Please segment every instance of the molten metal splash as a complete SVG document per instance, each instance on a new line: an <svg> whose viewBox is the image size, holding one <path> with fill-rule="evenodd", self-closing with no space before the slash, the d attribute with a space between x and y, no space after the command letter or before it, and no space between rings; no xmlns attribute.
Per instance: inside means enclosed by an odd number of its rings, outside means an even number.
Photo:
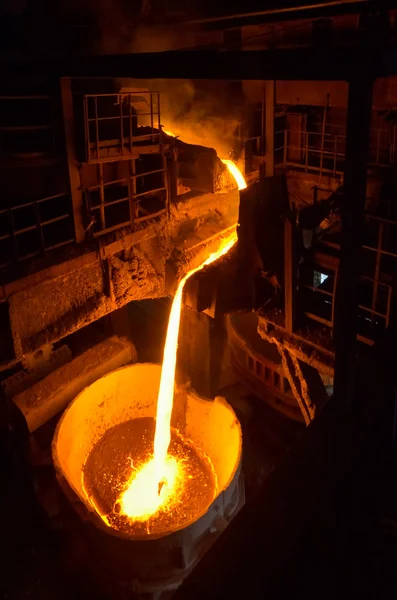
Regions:
<svg viewBox="0 0 397 600"><path fill-rule="evenodd" d="M158 466L155 459L150 460L139 470L133 476L124 492L119 500L122 513L135 520L147 520L149 517L157 512L161 505L166 504L170 496L175 491L177 480L183 479L183 474L180 465L174 457L167 456L162 466L161 480L158 479Z"/></svg>
<svg viewBox="0 0 397 600"><path fill-rule="evenodd" d="M191 276L206 266L216 261L230 250L237 240L237 233L235 232L228 238L223 240L219 248L197 267L189 271L179 284L171 308L164 351L160 385L158 397L153 459L133 474L126 488L119 499L122 512L130 518L140 520L146 520L167 503L179 485L183 485L183 467L176 459L168 454L168 450L171 437L171 417L173 405L175 375L179 329L183 289L186 282Z"/></svg>

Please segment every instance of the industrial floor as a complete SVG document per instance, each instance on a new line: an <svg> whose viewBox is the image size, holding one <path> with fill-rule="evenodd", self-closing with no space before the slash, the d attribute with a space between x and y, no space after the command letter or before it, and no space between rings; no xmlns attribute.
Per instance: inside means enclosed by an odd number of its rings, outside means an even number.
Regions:
<svg viewBox="0 0 397 600"><path fill-rule="evenodd" d="M348 482L344 482L334 503L335 513L330 520L338 523L325 547L321 547L314 527L302 542L298 552L285 567L286 577L280 584L278 598L303 597L397 598L397 457L390 455L380 462L375 460L373 465L363 465ZM7 483L2 489L2 532L3 550L0 571L1 598L8 600L51 600L105 598L84 573L84 544L70 533L57 504L51 465L36 466L33 472L35 491L31 484L31 470L20 462L17 469L5 471ZM230 402L235 406L243 426L244 440L244 469L248 501L286 452L302 432L301 426L288 420L248 394L239 386L226 390ZM44 454L48 451L54 422L42 428L35 437ZM243 577L244 565L240 565Z"/></svg>

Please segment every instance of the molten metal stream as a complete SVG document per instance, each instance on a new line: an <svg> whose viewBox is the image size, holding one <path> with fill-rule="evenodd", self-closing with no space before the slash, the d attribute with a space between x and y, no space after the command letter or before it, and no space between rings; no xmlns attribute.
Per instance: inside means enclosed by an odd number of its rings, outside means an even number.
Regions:
<svg viewBox="0 0 397 600"><path fill-rule="evenodd" d="M228 159L221 159L221 160L227 167L229 171L235 180L237 184L239 190L245 189L247 186L244 176L242 174L235 163L232 160Z"/></svg>
<svg viewBox="0 0 397 600"><path fill-rule="evenodd" d="M183 289L186 282L192 275L208 265L212 263L228 252L237 240L237 235L235 231L232 236L223 241L219 249L213 253L199 266L191 270L179 283L172 305L168 326L164 352L157 408L156 427L154 445L154 459L159 467L159 473L163 466L167 455L168 448L170 441L170 426L173 403L175 372L180 319Z"/></svg>
<svg viewBox="0 0 397 600"><path fill-rule="evenodd" d="M197 267L189 271L179 283L171 308L164 351L160 384L158 397L153 458L132 474L130 481L119 499L120 506L122 513L135 520L147 520L161 507L166 504L183 484L184 474L184 466L168 453L171 436L171 417L173 405L176 362L183 289L188 279L197 272L229 252L237 239L236 231L230 237L222 241L219 248ZM235 164L225 158L224 162L235 179L240 190L246 187L246 182Z"/></svg>
<svg viewBox="0 0 397 600"><path fill-rule="evenodd" d="M176 459L168 454L168 450L171 437L171 419L173 404L176 361L183 289L186 282L193 274L215 261L228 252L238 239L235 231L229 238L223 240L219 248L197 267L189 271L187 275L180 281L171 308L164 350L159 392L158 396L153 458L141 468L133 474L125 490L119 498L122 513L133 519L140 520L146 520L168 501L177 488L183 484L184 468Z"/></svg>
<svg viewBox="0 0 397 600"><path fill-rule="evenodd" d="M247 186L245 179L235 163L229 159L220 159L225 164L229 171L232 176L235 180L239 190L245 189ZM178 137L170 131L163 129L164 133L172 137Z"/></svg>

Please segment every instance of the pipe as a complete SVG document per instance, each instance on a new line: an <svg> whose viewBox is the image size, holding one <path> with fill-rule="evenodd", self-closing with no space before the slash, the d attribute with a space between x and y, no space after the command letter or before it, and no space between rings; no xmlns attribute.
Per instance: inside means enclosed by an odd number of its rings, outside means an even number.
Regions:
<svg viewBox="0 0 397 600"><path fill-rule="evenodd" d="M312 4L307 5L281 8L271 9L261 11L246 13L200 19L184 22L183 25L196 25L226 21L243 18L248 18L281 14L291 13L309 10L334 7L335 6L361 4L373 2L371 0L333 0L328 2Z"/></svg>

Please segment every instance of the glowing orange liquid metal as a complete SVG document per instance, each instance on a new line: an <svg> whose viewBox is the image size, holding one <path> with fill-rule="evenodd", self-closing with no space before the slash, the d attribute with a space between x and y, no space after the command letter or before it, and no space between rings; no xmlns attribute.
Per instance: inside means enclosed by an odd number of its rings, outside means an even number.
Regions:
<svg viewBox="0 0 397 600"><path fill-rule="evenodd" d="M221 241L219 248L197 267L189 271L179 283L171 308L164 350L161 377L158 397L153 457L137 471L133 472L127 486L121 494L118 501L122 513L133 520L147 520L168 503L173 494L177 493L178 487L183 485L184 467L176 458L167 453L171 438L171 417L173 405L176 362L183 289L188 279L198 271L227 254L237 240L237 235L235 231L230 237ZM243 176L233 161L225 159L222 160L235 180L239 189L243 189L247 186Z"/></svg>

